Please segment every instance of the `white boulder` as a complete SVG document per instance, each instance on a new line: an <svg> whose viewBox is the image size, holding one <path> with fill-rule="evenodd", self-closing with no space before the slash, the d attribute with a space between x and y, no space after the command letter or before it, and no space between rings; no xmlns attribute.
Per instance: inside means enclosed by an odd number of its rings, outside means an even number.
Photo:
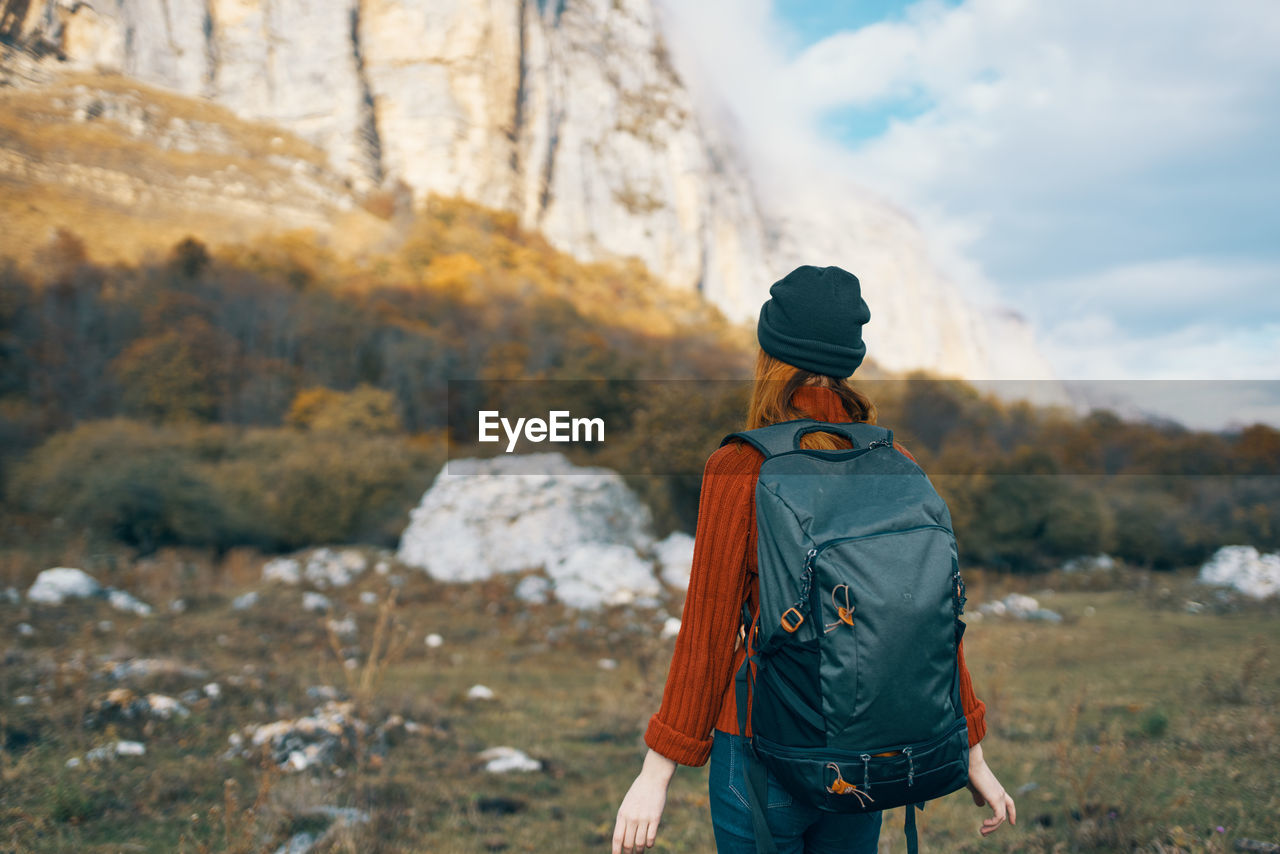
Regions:
<svg viewBox="0 0 1280 854"><path fill-rule="evenodd" d="M574 466L559 452L449 461L415 508L396 555L401 562L424 569L435 578L450 581L474 581L500 574L542 569L546 573L552 593L563 603L582 609L652 597L661 593L652 561L644 556L654 552L650 512L616 472L603 468ZM536 601L540 593L527 578L519 596L527 601Z"/></svg>
<svg viewBox="0 0 1280 854"><path fill-rule="evenodd" d="M140 756L145 755L146 749L144 744L140 742L127 740L120 740L113 743L99 746L88 751L85 756L86 761L104 761L113 759L118 756Z"/></svg>
<svg viewBox="0 0 1280 854"><path fill-rule="evenodd" d="M151 606L128 593L117 589L109 589L107 596L109 604L117 610L135 614L139 616L149 616L153 610Z"/></svg>
<svg viewBox="0 0 1280 854"><path fill-rule="evenodd" d="M1039 604L1037 600L1032 597L1023 594L1011 593L1004 598L1004 604L1011 615L1023 618L1039 610Z"/></svg>
<svg viewBox="0 0 1280 854"><path fill-rule="evenodd" d="M86 726L97 727L118 719L132 720L146 717L164 720L187 718L191 711L181 702L173 697L157 693L139 694L128 688L114 688L91 703L84 720ZM192 701L199 697L191 697L191 692L186 692L183 696Z"/></svg>
<svg viewBox="0 0 1280 854"><path fill-rule="evenodd" d="M30 602L51 605L59 605L71 599L105 598L115 609L143 616L151 615L153 608L125 591L109 587L104 587L91 576L78 568L57 567L41 571L28 591L27 597Z"/></svg>
<svg viewBox="0 0 1280 854"><path fill-rule="evenodd" d="M1248 597L1261 600L1280 595L1280 553L1262 554L1253 546L1234 545L1221 547L1202 567L1199 574L1200 584L1232 588Z"/></svg>
<svg viewBox="0 0 1280 854"><path fill-rule="evenodd" d="M652 604L660 589L651 562L640 557L633 547L623 544L584 543L576 547L565 557L550 564L546 569L551 579L553 594L565 605L582 609L596 608L602 605L619 605L635 603Z"/></svg>
<svg viewBox="0 0 1280 854"><path fill-rule="evenodd" d="M1076 557L1065 562L1061 568L1064 572L1093 572L1110 571L1118 568L1119 564L1111 555L1103 554Z"/></svg>
<svg viewBox="0 0 1280 854"><path fill-rule="evenodd" d="M1008 616L1016 619L1051 622L1060 622L1062 618L1059 613L1041 607L1038 601L1033 597L1017 593L1010 593L1002 600L997 600L979 605L975 616Z"/></svg>
<svg viewBox="0 0 1280 854"><path fill-rule="evenodd" d="M29 601L44 604L57 605L74 598L88 598L103 595L103 588L93 577L77 568L57 567L42 571L28 590L27 597Z"/></svg>
<svg viewBox="0 0 1280 854"><path fill-rule="evenodd" d="M297 585L305 581L318 589L347 586L368 568L368 559L361 551L351 548L338 549L321 546L299 555L274 558L263 565L262 580L292 585Z"/></svg>
<svg viewBox="0 0 1280 854"><path fill-rule="evenodd" d="M687 588L690 575L694 549L694 538L683 531L676 531L654 545L653 549L659 563L661 579L668 585L683 591Z"/></svg>
<svg viewBox="0 0 1280 854"><path fill-rule="evenodd" d="M265 751L277 766L287 771L298 772L313 767L327 767L340 761L369 729L366 723L355 716L353 703L329 701L314 709L312 714L295 719L282 719L267 724L246 726L229 738L231 748L226 756L252 757L255 751Z"/></svg>
<svg viewBox="0 0 1280 854"><path fill-rule="evenodd" d="M327 620L327 626L339 639L348 640L355 638L358 634L358 626L353 614L348 613L342 620L333 619Z"/></svg>
<svg viewBox="0 0 1280 854"><path fill-rule="evenodd" d="M482 684L475 684L467 691L467 698L474 700L493 700L496 696L494 691L490 688Z"/></svg>
<svg viewBox="0 0 1280 854"><path fill-rule="evenodd" d="M325 589L330 586L343 587L348 585L367 568L367 559L360 551L353 549L344 549L336 550L322 547L314 550L308 555L302 576L318 588Z"/></svg>
<svg viewBox="0 0 1280 854"><path fill-rule="evenodd" d="M274 854L308 854L317 842L316 837L312 834L308 832L299 832L290 837L286 842L276 849Z"/></svg>
<svg viewBox="0 0 1280 854"><path fill-rule="evenodd" d="M547 578L540 575L527 575L517 584L514 593L515 597L523 602L538 604L545 604L551 594L551 583Z"/></svg>
<svg viewBox="0 0 1280 854"><path fill-rule="evenodd" d="M509 746L498 746L484 750L478 755L481 760L485 761L485 770L491 773L530 772L542 770L542 762L531 758L525 752Z"/></svg>
<svg viewBox="0 0 1280 854"><path fill-rule="evenodd" d="M180 718L187 718L191 712L181 703L172 697L156 693L146 695L146 702L152 715L161 719L167 720L175 717Z"/></svg>
<svg viewBox="0 0 1280 854"><path fill-rule="evenodd" d="M312 591L304 591L302 599L302 606L305 611L319 613L323 613L332 609L332 603L330 599L322 594Z"/></svg>
<svg viewBox="0 0 1280 854"><path fill-rule="evenodd" d="M258 591L249 591L233 599L231 606L232 610L241 611L252 609L258 602L260 597Z"/></svg>
<svg viewBox="0 0 1280 854"><path fill-rule="evenodd" d="M301 565L297 559L281 557L270 560L262 567L262 580L271 581L293 585L300 583L301 579Z"/></svg>

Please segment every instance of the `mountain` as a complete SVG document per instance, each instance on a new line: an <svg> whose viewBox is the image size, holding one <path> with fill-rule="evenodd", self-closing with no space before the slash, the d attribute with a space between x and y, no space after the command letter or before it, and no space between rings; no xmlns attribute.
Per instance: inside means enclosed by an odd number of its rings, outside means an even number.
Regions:
<svg viewBox="0 0 1280 854"><path fill-rule="evenodd" d="M799 263L839 264L859 274L874 316L866 334L872 358L891 371L918 368L973 378L1050 376L1024 322L1007 310L972 306L931 261L925 239L910 217L869 196L840 191L838 203L806 204L805 191L764 193L726 123L693 94L675 67L654 0L125 0L0 0L0 41L7 45L0 82L38 87L56 72L107 73L219 105L245 121L274 124L318 149L354 199L403 182L415 195L454 194L517 213L523 225L542 231L555 245L585 259L634 255L676 287L695 288L734 319L752 319L771 283Z"/></svg>

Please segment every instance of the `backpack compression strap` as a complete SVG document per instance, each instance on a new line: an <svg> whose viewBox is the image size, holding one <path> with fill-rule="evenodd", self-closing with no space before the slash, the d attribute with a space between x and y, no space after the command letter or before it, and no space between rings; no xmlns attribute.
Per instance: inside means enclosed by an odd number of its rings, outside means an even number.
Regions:
<svg viewBox="0 0 1280 854"><path fill-rule="evenodd" d="M721 446L736 438L746 441L768 458L799 449L799 440L803 435L813 432L828 432L847 437L853 444L855 450L869 447L874 443L892 444L892 431L880 426L859 422L825 422L812 419L797 419L747 431L740 431L729 434L722 439Z"/></svg>
<svg viewBox="0 0 1280 854"><path fill-rule="evenodd" d="M924 810L924 803L906 804L905 806L906 814L904 820L904 833L906 840L907 854L918 854L918 838L915 813L917 809Z"/></svg>
<svg viewBox="0 0 1280 854"><path fill-rule="evenodd" d="M765 811L767 800L767 772L755 752L753 740L745 737L746 725L749 718L749 707L755 680L751 668L760 666L760 662L751 644L751 637L754 624L751 613L744 602L743 615L746 635L744 660L735 678L738 730L744 749L744 776L746 781L747 799L751 815L757 854L778 854L777 845L768 826Z"/></svg>

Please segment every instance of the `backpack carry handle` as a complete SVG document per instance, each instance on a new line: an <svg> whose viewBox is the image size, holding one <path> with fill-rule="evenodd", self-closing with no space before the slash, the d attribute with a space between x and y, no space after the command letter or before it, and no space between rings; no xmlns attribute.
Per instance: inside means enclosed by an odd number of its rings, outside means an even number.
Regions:
<svg viewBox="0 0 1280 854"><path fill-rule="evenodd" d="M741 431L729 434L722 439L721 446L735 439L744 440L761 452L767 458L800 450L800 440L803 435L814 432L827 432L845 436L853 445L853 450L867 449L875 445L892 445L893 437L892 430L863 422L826 422L804 417L748 431Z"/></svg>
<svg viewBox="0 0 1280 854"><path fill-rule="evenodd" d="M885 436L877 435L869 439L863 431L856 431L849 429L853 423L848 424L831 422L815 422L810 426L802 427L795 432L793 442L793 449L800 450L800 442L805 435L818 432L836 434L842 436L851 442L854 449L866 448L877 442L892 443L892 437L891 432L883 428L876 428L881 433L889 434ZM864 424L858 423L862 426L873 426Z"/></svg>

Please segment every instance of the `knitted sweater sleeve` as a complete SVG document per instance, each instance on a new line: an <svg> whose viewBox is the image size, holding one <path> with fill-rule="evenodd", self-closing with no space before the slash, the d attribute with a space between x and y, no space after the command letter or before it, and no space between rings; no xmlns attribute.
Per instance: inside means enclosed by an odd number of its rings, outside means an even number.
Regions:
<svg viewBox="0 0 1280 854"><path fill-rule="evenodd" d="M734 443L716 450L707 461L702 480L691 572L679 631L659 710L650 720L645 735L646 744L659 753L681 764L701 766L709 759L715 722L732 675L734 653L748 581L746 561L759 456Z"/></svg>
<svg viewBox="0 0 1280 854"><path fill-rule="evenodd" d="M961 700L968 731L968 740L971 747L980 742L986 734L985 713L985 704L977 697L972 685L972 681L966 665L964 653L964 643L962 639L958 646L958 658Z"/></svg>

